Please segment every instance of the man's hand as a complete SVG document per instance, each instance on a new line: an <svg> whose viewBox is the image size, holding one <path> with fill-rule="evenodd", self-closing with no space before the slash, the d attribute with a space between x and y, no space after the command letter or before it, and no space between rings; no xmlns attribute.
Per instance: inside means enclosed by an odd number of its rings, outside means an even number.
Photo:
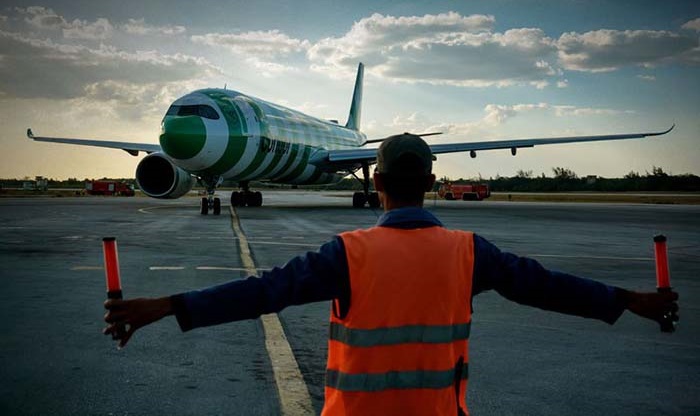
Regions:
<svg viewBox="0 0 700 416"><path fill-rule="evenodd" d="M103 329L103 334L107 335L111 335L113 339L119 341L118 347L121 348L125 346L135 331L144 326L159 320L166 316L173 314L173 310L171 301L169 297L155 298L140 298L129 300L125 300L109 299L104 302L105 309L107 309L104 319L109 325Z"/></svg>
<svg viewBox="0 0 700 416"><path fill-rule="evenodd" d="M677 301L679 296L677 292L670 291L666 292L650 292L644 293L628 291L623 291L623 295L627 309L636 314L645 318L661 323L670 319L674 322L680 320L677 313L679 309Z"/></svg>

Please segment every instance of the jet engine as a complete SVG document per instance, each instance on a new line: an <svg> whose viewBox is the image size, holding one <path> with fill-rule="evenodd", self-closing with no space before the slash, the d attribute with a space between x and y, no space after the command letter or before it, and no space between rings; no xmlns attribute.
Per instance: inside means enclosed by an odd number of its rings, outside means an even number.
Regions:
<svg viewBox="0 0 700 416"><path fill-rule="evenodd" d="M161 153L152 153L142 159L138 165L136 171L136 180L139 187L145 194L153 198L170 199L178 198L190 191L194 183L193 177L186 171L176 166L166 157Z"/></svg>

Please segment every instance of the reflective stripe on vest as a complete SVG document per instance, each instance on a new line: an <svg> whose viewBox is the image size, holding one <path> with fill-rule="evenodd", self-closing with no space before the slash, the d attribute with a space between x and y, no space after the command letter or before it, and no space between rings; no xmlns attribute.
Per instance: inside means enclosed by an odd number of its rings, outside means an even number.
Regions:
<svg viewBox="0 0 700 416"><path fill-rule="evenodd" d="M350 374L332 370L327 370L326 375L326 386L339 390L347 392L373 392L391 389L440 389L454 386L455 382L455 368L443 371L396 371L374 374L359 373L361 374ZM461 379L468 380L468 364L464 364L462 368Z"/></svg>
<svg viewBox="0 0 700 416"><path fill-rule="evenodd" d="M355 329L349 328L339 323L331 322L330 327L330 339L338 341L351 346L360 347L369 347L376 346L418 342L423 343L447 343L459 340L467 340L469 337L471 323L438 326L434 325L409 325L398 327L367 329Z"/></svg>
<svg viewBox="0 0 700 416"><path fill-rule="evenodd" d="M474 259L472 233L435 227L416 229L401 229L385 227L375 227L341 234L347 257L350 282L350 304L347 314L341 318L331 312L325 394L324 415L444 415L466 414L466 385L468 381L468 346L471 323L471 296Z"/></svg>

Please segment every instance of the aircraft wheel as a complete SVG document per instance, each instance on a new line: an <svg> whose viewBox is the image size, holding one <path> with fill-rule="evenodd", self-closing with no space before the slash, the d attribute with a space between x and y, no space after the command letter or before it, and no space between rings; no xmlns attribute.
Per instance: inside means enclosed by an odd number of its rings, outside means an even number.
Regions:
<svg viewBox="0 0 700 416"><path fill-rule="evenodd" d="M207 215L209 207L208 206L208 202L207 198L201 198L200 207L200 214L203 215Z"/></svg>
<svg viewBox="0 0 700 416"><path fill-rule="evenodd" d="M241 206L245 205L245 201L244 194L245 193L233 191L231 195L231 206L235 207L237 206Z"/></svg>
<svg viewBox="0 0 700 416"><path fill-rule="evenodd" d="M360 208L364 207L364 206L367 201L364 193L362 192L355 192L353 195L353 208Z"/></svg>
<svg viewBox="0 0 700 416"><path fill-rule="evenodd" d="M261 192L249 192L245 194L245 204L250 207L258 207L262 205L262 196Z"/></svg>
<svg viewBox="0 0 700 416"><path fill-rule="evenodd" d="M221 202L220 198L214 198L213 205L213 214L216 215L220 215L221 211Z"/></svg>
<svg viewBox="0 0 700 416"><path fill-rule="evenodd" d="M380 202L379 195L377 192L373 192L369 194L368 202L370 207L373 208L379 208L381 204Z"/></svg>

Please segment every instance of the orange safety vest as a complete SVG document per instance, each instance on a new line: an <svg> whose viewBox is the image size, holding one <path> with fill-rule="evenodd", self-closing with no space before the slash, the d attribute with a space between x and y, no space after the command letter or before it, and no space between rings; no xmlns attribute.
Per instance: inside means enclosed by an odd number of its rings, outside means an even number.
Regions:
<svg viewBox="0 0 700 416"><path fill-rule="evenodd" d="M468 414L465 401L468 370L468 342L471 320L471 298L474 257L472 233L434 227L411 229L377 227L340 234L345 246L351 286L350 305L347 316L338 317L332 310L330 320L330 331L323 415L451 415ZM341 311L336 302L333 310Z"/></svg>

